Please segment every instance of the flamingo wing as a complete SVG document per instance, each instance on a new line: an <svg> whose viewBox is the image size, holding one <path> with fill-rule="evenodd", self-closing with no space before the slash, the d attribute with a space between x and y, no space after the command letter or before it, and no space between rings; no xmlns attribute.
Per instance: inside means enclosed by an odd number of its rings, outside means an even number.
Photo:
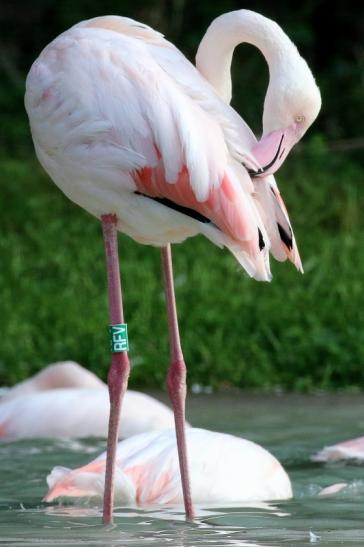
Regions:
<svg viewBox="0 0 364 547"><path fill-rule="evenodd" d="M33 87L38 96L32 97L32 116L34 120L34 107L38 106L39 113L48 123L53 122L53 132L49 127L41 134L37 131L37 140L46 152L55 153L61 144L68 147L67 152L82 153L81 145L99 149L99 158L104 152L104 161L113 161L112 146L116 155L116 166L127 172L143 167L154 168L162 162L166 182L172 184L177 182L180 171L185 166L189 172L191 188L199 201L207 198L210 188L218 186L223 178L226 163L227 149L223 134L216 121L207 115L176 86L174 82L155 61L142 40L97 26L75 26L59 37L45 49L30 75L28 89ZM39 85L39 79L43 79L43 85ZM59 142L62 136L66 142ZM51 111L47 110L48 103Z"/></svg>
<svg viewBox="0 0 364 547"><path fill-rule="evenodd" d="M191 77L189 94L156 60L148 49L157 42L159 49L177 51L157 33L137 25L134 37L129 27L125 34L125 20L120 32L107 28L102 18L77 25L59 37L44 50L28 76L26 103L38 156L48 172L69 197L97 216L115 208L115 194L121 190L145 198L157 200L158 205L183 207L179 212L196 211L199 230L219 245L226 245L250 274L258 279L270 279L268 260L269 240L252 196L252 186L247 172L230 153L231 144L226 136L226 130L219 115L215 116L196 99L201 78L195 69L196 81ZM124 209L131 208L126 198Z"/></svg>

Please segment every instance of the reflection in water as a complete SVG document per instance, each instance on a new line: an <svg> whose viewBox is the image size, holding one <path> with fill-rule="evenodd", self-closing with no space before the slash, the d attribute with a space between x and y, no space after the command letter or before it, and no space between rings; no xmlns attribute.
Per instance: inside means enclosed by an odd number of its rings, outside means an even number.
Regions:
<svg viewBox="0 0 364 547"><path fill-rule="evenodd" d="M286 468L293 482L294 498L285 502L247 504L231 507L197 507L197 517L195 522L187 524L181 507L135 509L117 507L115 513L115 526L106 530L101 524L101 508L90 500L51 505L40 503L46 489L45 478L50 469L61 462L66 466L73 467L81 465L103 449L103 442L98 439L77 441L26 441L2 444L0 448L0 545L19 546L29 545L80 546L123 546L144 547L148 544L178 546L250 546L313 545L364 544L364 521L362 513L362 501L364 493L363 467L342 462L326 465L310 462L310 456L322 447L346 438L363 435L364 397L303 397L291 396L271 397L247 396L243 394L239 396L190 397L188 418L194 425L234 433L258 442L274 453ZM320 490L336 483L347 483L346 487L331 496L319 496Z"/></svg>

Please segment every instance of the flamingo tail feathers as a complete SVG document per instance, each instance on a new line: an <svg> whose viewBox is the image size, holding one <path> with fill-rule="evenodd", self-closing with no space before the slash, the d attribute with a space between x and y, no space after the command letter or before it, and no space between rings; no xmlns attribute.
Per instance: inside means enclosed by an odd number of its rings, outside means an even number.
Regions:
<svg viewBox="0 0 364 547"><path fill-rule="evenodd" d="M271 252L275 259L279 261L284 261L288 258L302 274L303 268L296 242L285 205L272 175L261 179L255 184L255 199L257 203L269 237L271 246Z"/></svg>

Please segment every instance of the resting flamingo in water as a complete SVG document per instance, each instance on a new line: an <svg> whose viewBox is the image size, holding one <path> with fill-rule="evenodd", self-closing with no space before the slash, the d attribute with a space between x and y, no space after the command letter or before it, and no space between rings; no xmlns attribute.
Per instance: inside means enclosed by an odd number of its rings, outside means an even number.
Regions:
<svg viewBox="0 0 364 547"><path fill-rule="evenodd" d="M291 498L292 494L290 479L278 460L262 447L250 441L230 435L194 428L186 429L193 502L207 504L228 504L240 502L265 501ZM166 430L161 432L151 432L138 435L119 443L117 454L117 467L115 489L119 503L135 506L177 504L181 504L183 499L178 468L178 462L174 430ZM106 454L104 453L90 463L74 470L56 466L47 478L49 490L44 500L50 502L59 497L102 497L104 488L105 462Z"/></svg>
<svg viewBox="0 0 364 547"><path fill-rule="evenodd" d="M9 440L46 437L55 438L107 437L109 402L107 386L94 374L74 362L69 361L51 364L32 377L7 390L0 398L0 440ZM120 427L118 433L119 438L125 438L140 433L158 429L171 428L174 422L173 413L166 405L151 396L127 389L121 411Z"/></svg>
<svg viewBox="0 0 364 547"><path fill-rule="evenodd" d="M351 439L332 445L325 447L312 457L312 461L321 462L332 462L342 460L355 460L358 462L364 462L364 436Z"/></svg>
<svg viewBox="0 0 364 547"><path fill-rule="evenodd" d="M102 221L108 274L110 318L113 336L112 361L108 379L111 403L104 504L104 523L112 522L113 489L119 410L129 374L129 365L123 316L116 237L118 229L141 243L161 246L171 348L171 362L167 377L167 384L174 411L183 492L187 517L192 519L193 513L189 484L184 424L186 384L186 368L180 344L174 294L170 244L200 233L217 245L227 247L250 276L258 280L270 280L269 249L279 259L290 258L300 269L300 263L287 215L278 192L272 183L269 196L260 196L252 180L257 176L270 177L316 117L320 107L320 95L310 70L290 40L274 22L250 11L242 10L219 17L208 31L199 50L198 63L199 73L173 45L149 27L127 18L112 16L100 17L79 23L61 35L45 48L33 65L27 78L25 102L37 155L45 170L68 197ZM265 102L263 136L258 143L247 125L225 101L229 99L230 65L235 46L247 40L262 50L269 64L270 81Z"/></svg>

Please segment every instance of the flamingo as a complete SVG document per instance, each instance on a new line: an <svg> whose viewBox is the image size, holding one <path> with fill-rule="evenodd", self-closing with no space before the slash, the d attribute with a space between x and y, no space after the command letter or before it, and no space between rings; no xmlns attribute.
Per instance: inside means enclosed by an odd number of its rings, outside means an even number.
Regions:
<svg viewBox="0 0 364 547"><path fill-rule="evenodd" d="M329 462L343 460L355 460L359 462L364 462L364 436L351 439L332 445L325 447L312 457L312 461L321 462Z"/></svg>
<svg viewBox="0 0 364 547"><path fill-rule="evenodd" d="M65 361L50 364L31 377L25 380L6 390L0 398L0 404L12 399L19 398L29 394L36 394L40 392L64 388L100 389L106 386L94 373L89 371L74 361Z"/></svg>
<svg viewBox="0 0 364 547"><path fill-rule="evenodd" d="M264 448L253 442L227 434L195 428L190 428L186 430L193 498L195 503L212 504L230 504L240 502L265 501L292 498L292 490L289 477L277 459ZM117 466L115 486L115 492L119 503L136 506L178 504L184 502L179 477L178 462L174 430L165 430L137 435L119 443L117 453ZM103 494L106 459L106 452L88 464L73 470L58 466L53 469L47 479L49 490L43 500L49 502L61 497L92 497L101 498Z"/></svg>
<svg viewBox="0 0 364 547"><path fill-rule="evenodd" d="M62 438L107 437L109 405L107 386L95 375L73 361L51 364L34 376L8 390L0 399L0 440L10 440L32 438ZM166 405L148 395L130 390L126 390L118 434L119 438L124 438L147 431L172 427L174 422L173 413ZM143 414L139 411L143 407Z"/></svg>
<svg viewBox="0 0 364 547"><path fill-rule="evenodd" d="M267 185L267 181L317 116L320 106L320 95L310 69L278 25L258 14L243 9L221 16L207 32L198 51L198 70L163 36L146 25L124 17L111 16L99 17L76 24L48 45L33 64L27 77L25 102L37 158L53 180L70 199L101 220L106 254L112 345L112 361L109 373L110 411L103 518L104 523L112 523L113 489L119 412L129 373L128 347L123 313L116 231L121 231L141 243L162 247L162 258L171 350L171 360L167 376L168 390L173 406L186 516L194 518L189 484L185 432L186 367L181 347L175 302L170 244L200 233L218 246L227 248L252 278L270 281L269 249L280 261L288 257L300 269L299 257L286 211L275 184ZM234 46L247 40L261 49L269 64L270 80L264 107L262 139L258 142L243 120L228 104L229 70ZM251 181L260 176L265 180L262 190Z"/></svg>

